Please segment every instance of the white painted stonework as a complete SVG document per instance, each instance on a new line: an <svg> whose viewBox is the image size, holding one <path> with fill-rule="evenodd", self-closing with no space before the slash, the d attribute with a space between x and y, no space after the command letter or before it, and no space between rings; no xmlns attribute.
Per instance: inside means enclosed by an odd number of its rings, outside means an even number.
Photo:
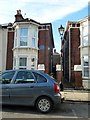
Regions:
<svg viewBox="0 0 90 120"><path fill-rule="evenodd" d="M83 87L87 89L90 89L90 31L89 33L90 29L90 17L89 16L85 18L80 21L80 44L81 42L80 49L81 60L82 70L82 77ZM84 61L83 63L84 59L85 56L89 57L88 58L89 65L88 66L89 72L89 76L87 76L89 77L85 76L84 72L84 68L87 66L84 67Z"/></svg>
<svg viewBox="0 0 90 120"><path fill-rule="evenodd" d="M6 70L6 62L7 48L7 29L1 28L0 29L0 71L2 71Z"/></svg>

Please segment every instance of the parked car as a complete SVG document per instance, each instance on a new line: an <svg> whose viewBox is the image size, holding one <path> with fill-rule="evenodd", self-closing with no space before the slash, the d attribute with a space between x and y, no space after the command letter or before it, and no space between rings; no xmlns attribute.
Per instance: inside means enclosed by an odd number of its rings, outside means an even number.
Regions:
<svg viewBox="0 0 90 120"><path fill-rule="evenodd" d="M18 70L9 70L5 71L0 74L0 88L2 88L2 104L6 104L21 105L36 106L36 107L40 112L45 113L49 112L51 109L61 103L61 96L59 86L55 79L49 76L49 75L39 71L31 70L25 70L22 69Z"/></svg>

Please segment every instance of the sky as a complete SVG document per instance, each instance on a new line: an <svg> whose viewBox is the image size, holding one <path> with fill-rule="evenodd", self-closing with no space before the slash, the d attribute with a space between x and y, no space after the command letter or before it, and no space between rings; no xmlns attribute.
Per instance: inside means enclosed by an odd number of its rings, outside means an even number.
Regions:
<svg viewBox="0 0 90 120"><path fill-rule="evenodd" d="M0 24L8 23L11 22L13 23L15 19L14 16L16 13L16 11L20 9L22 14L24 18L29 18L33 19L38 22L43 23L52 23L53 31L53 35L54 39L55 47L58 53L59 51L60 53L60 37L58 32L58 28L59 28L61 24L65 27L68 20L71 21L76 21L82 19L88 15L88 3L90 0L49 0L31 0L0 0Z"/></svg>

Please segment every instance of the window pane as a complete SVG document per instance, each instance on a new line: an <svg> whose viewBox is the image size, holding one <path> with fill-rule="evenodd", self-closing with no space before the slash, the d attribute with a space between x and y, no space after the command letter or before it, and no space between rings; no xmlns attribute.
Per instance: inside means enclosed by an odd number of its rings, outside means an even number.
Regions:
<svg viewBox="0 0 90 120"><path fill-rule="evenodd" d="M32 47L35 47L35 38L32 38Z"/></svg>
<svg viewBox="0 0 90 120"><path fill-rule="evenodd" d="M27 37L20 37L20 46L27 46Z"/></svg>
<svg viewBox="0 0 90 120"><path fill-rule="evenodd" d="M16 83L33 83L34 82L34 78L31 72L23 71L19 71L21 72L18 72L15 82Z"/></svg>
<svg viewBox="0 0 90 120"><path fill-rule="evenodd" d="M27 46L28 36L28 28L21 28L20 31L20 46Z"/></svg>
<svg viewBox="0 0 90 120"><path fill-rule="evenodd" d="M84 36L86 37L83 37L83 44L84 46L88 45L88 36Z"/></svg>
<svg viewBox="0 0 90 120"><path fill-rule="evenodd" d="M28 28L21 28L20 31L20 36L28 36Z"/></svg>
<svg viewBox="0 0 90 120"><path fill-rule="evenodd" d="M88 57L89 56L84 56L84 66L89 66Z"/></svg>
<svg viewBox="0 0 90 120"><path fill-rule="evenodd" d="M83 29L83 36L89 35L88 34L88 26L84 26Z"/></svg>
<svg viewBox="0 0 90 120"><path fill-rule="evenodd" d="M87 67L88 68L84 68L84 77L89 77L89 68Z"/></svg>
<svg viewBox="0 0 90 120"><path fill-rule="evenodd" d="M0 80L0 84L2 80L3 85L4 84L9 84L11 81L15 73L15 71L10 71L12 72L8 72L2 73L2 78Z"/></svg>
<svg viewBox="0 0 90 120"><path fill-rule="evenodd" d="M89 65L88 56L84 56L83 61L83 73L84 77L89 77Z"/></svg>
<svg viewBox="0 0 90 120"><path fill-rule="evenodd" d="M36 37L37 33L37 30L36 29L32 29L32 36L35 37Z"/></svg>
<svg viewBox="0 0 90 120"><path fill-rule="evenodd" d="M20 66L27 66L27 58L20 58L19 65Z"/></svg>
<svg viewBox="0 0 90 120"><path fill-rule="evenodd" d="M40 75L40 74L33 72L34 75L38 83L43 83L47 82L47 79Z"/></svg>

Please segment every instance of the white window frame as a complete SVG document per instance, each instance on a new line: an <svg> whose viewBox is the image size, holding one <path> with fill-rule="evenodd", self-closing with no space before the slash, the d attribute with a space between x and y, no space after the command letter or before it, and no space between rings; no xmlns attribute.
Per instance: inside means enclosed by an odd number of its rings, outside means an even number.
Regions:
<svg viewBox="0 0 90 120"><path fill-rule="evenodd" d="M84 56L83 57L83 78L88 78L89 76L89 71L88 72L88 76L85 76L84 69L87 68L88 68L88 71L89 69L89 57L86 55ZM87 57L88 59L88 65L84 65L84 61L85 63L84 58L85 57Z"/></svg>

